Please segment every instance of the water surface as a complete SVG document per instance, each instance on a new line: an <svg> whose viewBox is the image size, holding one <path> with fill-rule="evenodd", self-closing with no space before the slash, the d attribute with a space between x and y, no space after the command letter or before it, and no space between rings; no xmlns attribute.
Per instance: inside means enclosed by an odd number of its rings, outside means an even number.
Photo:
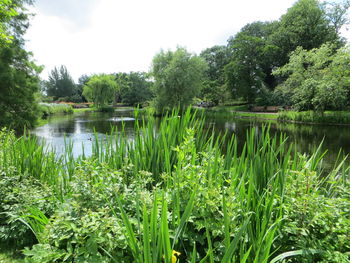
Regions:
<svg viewBox="0 0 350 263"><path fill-rule="evenodd" d="M36 135L40 140L54 149L59 154L64 153L65 145L67 141L71 142L75 158L81 154L90 155L92 151L92 144L96 134L99 140L103 140L112 130L121 130L123 126L125 133L132 139L134 135L133 129L135 120L133 115L133 111L129 109L119 109L112 113L84 112L77 114L51 117L46 124L33 130L32 133ZM321 125L299 124L281 123L273 122L269 124L271 134L285 133L288 137L289 142L295 142L297 149L300 153L305 153L310 154L323 142L322 150L328 150L326 160L328 164L334 163L341 148L346 155L350 152L350 126L342 125ZM237 136L238 140L241 144L244 142L247 129L255 128L257 133L261 132L262 126L268 124L265 122L246 119L238 119L227 115L222 114L215 116L208 116L206 123L207 127L214 127L215 132L222 133L226 131Z"/></svg>
<svg viewBox="0 0 350 263"><path fill-rule="evenodd" d="M59 155L63 154L68 143L72 145L74 158L84 153L87 156L91 155L92 151L92 146L96 135L99 140L104 140L106 137L112 130L119 131L123 128L126 134L131 138L134 134L134 125L133 110L119 110L112 113L88 112L77 113L70 115L53 116L48 119L48 123L33 130L32 133L39 138L39 140L52 149Z"/></svg>

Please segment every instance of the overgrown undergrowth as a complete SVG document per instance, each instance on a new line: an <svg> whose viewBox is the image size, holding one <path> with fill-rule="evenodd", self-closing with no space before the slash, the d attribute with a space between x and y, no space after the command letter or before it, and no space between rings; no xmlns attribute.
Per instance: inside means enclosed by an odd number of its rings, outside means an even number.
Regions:
<svg viewBox="0 0 350 263"><path fill-rule="evenodd" d="M108 140L100 142L96 138L92 156L73 159L72 150L68 142L65 156L57 157L38 144L35 138L28 136L17 139L11 132L4 130L0 135L0 168L1 172L0 195L0 236L2 244L24 250L25 260L29 262L242 262L349 262L350 258L350 219L349 172L343 161L339 161L330 172L323 171L320 164L324 156L318 148L311 157L295 153L293 146L287 147L285 136L270 137L267 127L259 132L253 129L249 131L243 149L238 149L236 137L229 138L224 134L216 137L208 130L204 130L204 118L194 116L188 111L180 115L176 112L163 118L156 132L154 118L144 122L135 122L135 135L132 140L122 131L113 131Z"/></svg>

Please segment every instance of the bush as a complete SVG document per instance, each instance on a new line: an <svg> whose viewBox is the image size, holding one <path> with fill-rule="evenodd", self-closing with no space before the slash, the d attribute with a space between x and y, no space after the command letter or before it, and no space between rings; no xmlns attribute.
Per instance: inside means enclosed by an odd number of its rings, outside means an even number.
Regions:
<svg viewBox="0 0 350 263"><path fill-rule="evenodd" d="M75 171L75 176L70 188L71 198L59 206L55 213L41 234L43 241L41 244L34 245L32 249L26 249L24 254L28 256L29 262L47 263L52 262L62 262L64 258L70 262L112 262L112 257L119 262L132 262L131 254L127 247L127 242L125 234L126 229L122 222L115 198L117 196L123 200L124 208L134 223L133 227L138 228L135 210L136 200L141 196L143 202L150 203L152 194L146 189L150 181L150 173L140 173L138 177L132 180L129 178L131 171L131 167L126 167L119 171L110 168L104 164L99 164L93 161L85 161L82 165L78 166Z"/></svg>
<svg viewBox="0 0 350 263"><path fill-rule="evenodd" d="M73 109L70 105L66 104L45 103L40 103L39 105L39 109L41 117L44 118L54 114L69 114L73 113Z"/></svg>
<svg viewBox="0 0 350 263"><path fill-rule="evenodd" d="M281 245L281 250L286 251L292 249L296 250L301 249L315 249L325 252L321 255L312 256L310 255L292 262L308 263L309 262L317 262L332 263L349 262L349 257L350 239L347 237L350 232L350 220L343 215L350 215L350 194L343 185L339 185L330 191L326 188L320 187L319 175L310 168L310 162L306 156L300 156L300 161L304 167L303 171L292 173L285 179L289 181L286 185L286 199L283 206L285 214L281 229L280 227L277 243Z"/></svg>
<svg viewBox="0 0 350 263"><path fill-rule="evenodd" d="M19 174L15 168L11 170L0 170L0 201L0 236L1 244L22 249L25 246L32 245L37 242L34 235L27 225L24 224L20 219L27 214L30 208L35 207L39 209L48 217L52 215L55 208L55 200L52 194L52 189L48 186L36 179L28 175L23 174Z"/></svg>

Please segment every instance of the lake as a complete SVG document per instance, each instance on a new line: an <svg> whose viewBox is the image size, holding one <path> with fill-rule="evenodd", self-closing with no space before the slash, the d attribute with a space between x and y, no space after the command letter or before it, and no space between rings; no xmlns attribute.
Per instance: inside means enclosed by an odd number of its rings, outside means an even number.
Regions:
<svg viewBox="0 0 350 263"><path fill-rule="evenodd" d="M65 147L65 142L70 142L73 148L73 154L75 158L84 153L87 156L91 154L93 141L97 135L99 140L103 140L112 129L120 131L124 125L124 131L132 141L134 134L134 121L133 110L121 108L112 113L88 112L89 111L77 113L71 115L55 116L49 118L46 124L31 131L36 136L49 147L53 149L58 154L64 153ZM238 140L241 144L244 142L246 133L248 129L253 128L259 133L263 125L270 124L270 134L277 134L283 132L288 138L289 142L295 142L297 149L300 153L312 153L319 145L323 141L322 150L328 150L325 160L329 165L334 163L341 148L346 155L350 152L350 126L344 125L335 126L325 125L296 124L259 121L248 119L234 118L221 113L217 115L208 115L206 119L206 127L214 127L215 132L222 133L226 131L237 136Z"/></svg>

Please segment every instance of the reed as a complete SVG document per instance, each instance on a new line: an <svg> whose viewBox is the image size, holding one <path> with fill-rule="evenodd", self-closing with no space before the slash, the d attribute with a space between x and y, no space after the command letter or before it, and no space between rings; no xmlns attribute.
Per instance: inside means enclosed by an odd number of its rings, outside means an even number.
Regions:
<svg viewBox="0 0 350 263"><path fill-rule="evenodd" d="M332 243L321 235L323 230L340 241L343 229L350 229L349 222L343 218L350 200L346 193L349 189L349 169L341 158L331 171L323 171L320 165L324 156L319 147L312 156L298 154L283 134L271 137L268 126L258 130L247 130L246 141L242 149L238 150L236 137L230 137L226 134L215 135L210 128L204 127L204 117L188 110L184 112L175 111L164 117L158 124L156 119L148 117L135 122L134 138L127 137L123 129L115 130L102 141L95 135L92 157L82 156L74 160L71 145L66 141L66 155L58 157L44 146L39 146L35 138L28 136L17 139L9 132L3 132L0 138L1 145L0 158L1 169L10 171L13 166L21 173L37 178L51 186L59 208L54 217L48 219L35 208L27 209L27 215L20 217L36 234L40 243L25 253L32 259L43 260L43 254L75 260L81 252L86 259L93 256L88 252L92 249L108 262L228 262L250 262L254 263L279 262L289 257L300 257L307 254L307 261L321 256L327 248L329 253L346 253L349 243ZM91 213L98 218L95 223L109 226L111 219L116 220L117 230L96 227L94 233L86 233L78 227L71 228L75 236L85 234L79 241L59 236L64 229L85 219L85 213ZM320 233L302 220L301 224L312 236L303 243L292 235L300 230L289 221L307 218L320 228ZM318 212L313 207L321 206L325 212L317 215L329 222L313 221L312 213ZM112 246L114 237L120 234L120 230L124 238L123 248ZM66 212L71 214L74 220L67 223L66 218L60 219L61 210L70 207ZM331 220L337 220L342 229L330 230ZM324 247L319 248L311 240L321 236ZM53 237L63 238L67 249L62 248ZM336 199L343 204L337 208L328 205ZM299 205L303 208L294 210Z"/></svg>
<svg viewBox="0 0 350 263"><path fill-rule="evenodd" d="M101 143L96 135L95 139L92 158L96 159L100 162L106 162L109 166L120 170L127 162L132 164L135 172L143 170L148 171L152 173L155 181L160 180L160 175L164 172L171 172L175 163L177 162L175 153L173 149L183 141L186 129L190 127L194 129L197 135L196 142L196 147L197 151L201 151L205 149L209 132L204 130L204 118L197 118L196 113L191 115L191 110L189 109L180 115L179 110L175 110L171 113L163 117L162 121L158 125L155 118L144 119L139 122L135 121L135 134L132 140L126 136L123 129L120 131L114 129L108 137L109 139Z"/></svg>

